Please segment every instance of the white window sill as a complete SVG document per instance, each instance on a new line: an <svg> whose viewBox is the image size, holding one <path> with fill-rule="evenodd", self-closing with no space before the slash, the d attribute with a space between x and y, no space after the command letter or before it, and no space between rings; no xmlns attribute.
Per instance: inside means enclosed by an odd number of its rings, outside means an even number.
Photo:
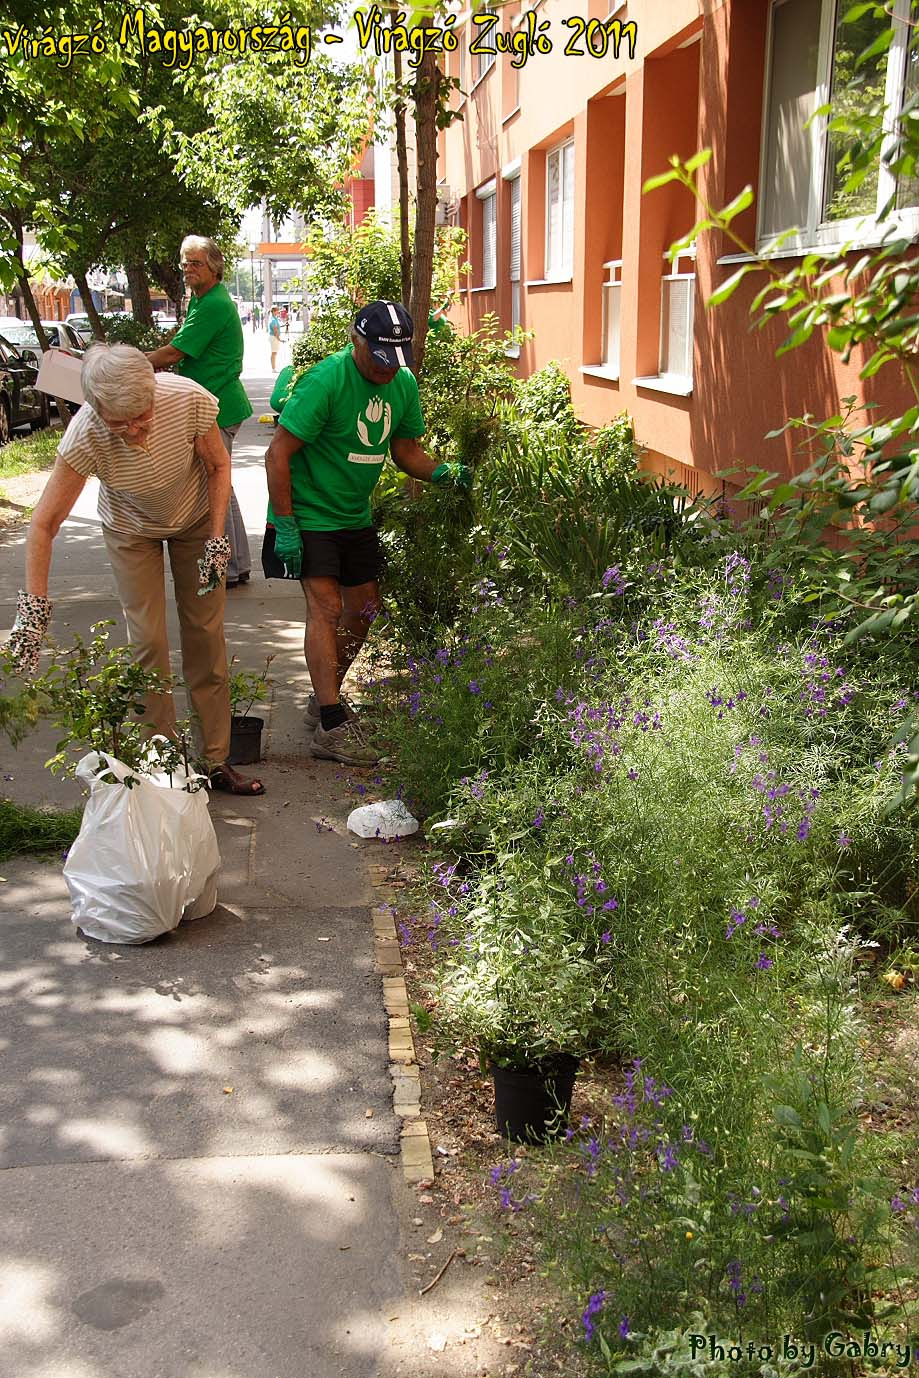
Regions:
<svg viewBox="0 0 919 1378"><path fill-rule="evenodd" d="M692 394L693 388L692 379L682 375L670 374L636 377L631 380L634 386L677 396L688 396Z"/></svg>
<svg viewBox="0 0 919 1378"><path fill-rule="evenodd" d="M504 115L502 117L502 125L506 124L512 120L516 115L520 113L520 107L518 103L514 108Z"/></svg>
<svg viewBox="0 0 919 1378"><path fill-rule="evenodd" d="M620 377L620 372L618 367L615 368L609 365L599 364L594 364L590 365L580 365L579 372L584 375L608 381L618 382Z"/></svg>
<svg viewBox="0 0 919 1378"><path fill-rule="evenodd" d="M504 353L505 357L512 359L519 359L521 354L520 346L512 346L505 348Z"/></svg>
<svg viewBox="0 0 919 1378"><path fill-rule="evenodd" d="M528 288L552 285L570 285L573 281L573 275L530 280L526 280L524 285Z"/></svg>
<svg viewBox="0 0 919 1378"><path fill-rule="evenodd" d="M483 285L469 288L468 291L471 293L494 292L496 289L496 284L494 283L490 285Z"/></svg>
<svg viewBox="0 0 919 1378"><path fill-rule="evenodd" d="M850 220L833 225L826 225L808 233L799 232L760 241L755 254L743 253L726 254L717 259L718 264L728 265L754 262L758 259L769 260L801 257L809 253L821 253L835 256L864 249L872 249L900 239L916 240L919 236L919 210L909 209L900 212L883 223L870 219L859 221Z"/></svg>

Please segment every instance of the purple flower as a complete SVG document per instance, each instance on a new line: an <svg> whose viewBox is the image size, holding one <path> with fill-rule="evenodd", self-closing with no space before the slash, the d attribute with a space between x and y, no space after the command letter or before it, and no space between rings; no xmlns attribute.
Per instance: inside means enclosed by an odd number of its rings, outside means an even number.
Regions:
<svg viewBox="0 0 919 1378"><path fill-rule="evenodd" d="M624 1340L628 1338L630 1330L630 1318L627 1316L623 1316L620 1321L618 1327L618 1331L620 1338Z"/></svg>
<svg viewBox="0 0 919 1378"><path fill-rule="evenodd" d="M746 915L741 911L736 909L731 911L725 935L727 939L732 938L734 934L746 921Z"/></svg>
<svg viewBox="0 0 919 1378"><path fill-rule="evenodd" d="M760 953L755 963L755 968L758 970L767 970L773 966L773 961L764 953Z"/></svg>
<svg viewBox="0 0 919 1378"><path fill-rule="evenodd" d="M593 1317L601 1310L607 1299L607 1294L605 1290L601 1289L590 1296L586 1307L582 1315L582 1321L585 1332L585 1341L589 1343L593 1339L596 1328L593 1322Z"/></svg>
<svg viewBox="0 0 919 1378"><path fill-rule="evenodd" d="M600 939L601 943L605 944L609 944L611 940L611 933L607 930L602 934Z"/></svg>
<svg viewBox="0 0 919 1378"><path fill-rule="evenodd" d="M672 1171L679 1164L679 1158L676 1150L673 1145L660 1143L657 1150L660 1169L666 1172Z"/></svg>
<svg viewBox="0 0 919 1378"><path fill-rule="evenodd" d="M471 680L468 684L468 688L470 693L477 695L481 693L481 686L477 680Z"/></svg>
<svg viewBox="0 0 919 1378"><path fill-rule="evenodd" d="M851 845L852 839L845 832L841 831L837 838L837 846L841 849L846 849Z"/></svg>

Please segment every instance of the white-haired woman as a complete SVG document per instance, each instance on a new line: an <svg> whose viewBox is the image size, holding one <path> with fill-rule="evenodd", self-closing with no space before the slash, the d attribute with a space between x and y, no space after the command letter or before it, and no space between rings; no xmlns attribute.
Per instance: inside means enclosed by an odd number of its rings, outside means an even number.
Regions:
<svg viewBox="0 0 919 1378"><path fill-rule="evenodd" d="M157 374L141 352L129 346L96 344L85 353L80 380L86 401L61 439L54 468L33 516L27 536L25 589L19 592L16 621L8 646L23 674L34 670L52 612L48 586L53 541L90 475L100 479L98 508L104 539L137 662L166 676L170 674L164 567L164 545L172 570L180 629L183 676L198 719L212 787L238 794L263 794L261 781L244 779L228 762L230 722L227 658L223 624L228 543L223 533L230 486L230 460L216 424L217 401L194 381L169 374ZM170 736L177 722L171 693L148 696L147 718L156 730Z"/></svg>
<svg viewBox="0 0 919 1378"><path fill-rule="evenodd" d="M147 357L157 370L174 366L176 372L201 384L216 396L219 404L218 425L228 453L232 455L233 441L241 425L252 413L252 407L240 379L244 350L242 324L238 312L223 283L224 261L222 252L212 239L190 234L181 242L180 257L184 280L192 295L186 319L168 344L148 353ZM251 569L251 559L246 531L237 499L231 488L225 534L230 541L231 553L226 585L231 588L248 581Z"/></svg>

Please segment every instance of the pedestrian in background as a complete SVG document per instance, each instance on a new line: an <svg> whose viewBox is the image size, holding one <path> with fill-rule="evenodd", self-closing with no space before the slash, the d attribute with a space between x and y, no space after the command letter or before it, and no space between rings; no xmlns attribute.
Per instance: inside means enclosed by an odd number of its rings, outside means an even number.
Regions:
<svg viewBox="0 0 919 1378"><path fill-rule="evenodd" d="M184 280L192 295L186 319L168 344L146 354L156 370L174 367L178 374L198 382L215 396L219 402L218 424L227 452L231 457L235 437L245 419L251 415L253 410L240 379L243 365L244 343L240 316L223 282L224 258L219 248L211 238L191 235L183 240L180 252ZM230 589L250 580L251 558L247 535L238 501L231 488L225 533L230 543L231 552L226 585Z"/></svg>
<svg viewBox="0 0 919 1378"><path fill-rule="evenodd" d="M281 341L281 327L277 307L272 306L267 324L271 354L271 366L272 372L277 372L277 362Z"/></svg>

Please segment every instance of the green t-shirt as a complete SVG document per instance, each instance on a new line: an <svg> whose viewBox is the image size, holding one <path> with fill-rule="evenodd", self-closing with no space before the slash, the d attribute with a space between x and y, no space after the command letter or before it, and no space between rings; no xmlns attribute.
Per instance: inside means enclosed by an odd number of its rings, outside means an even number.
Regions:
<svg viewBox="0 0 919 1378"><path fill-rule="evenodd" d="M425 432L417 382L410 370L402 367L389 384L375 385L366 380L355 365L350 346L321 361L299 379L284 406L279 425L305 443L291 458L292 511L301 529L320 531L366 528L372 524L370 498L394 438L418 438ZM269 503L268 520L274 522L274 514Z"/></svg>
<svg viewBox="0 0 919 1378"><path fill-rule="evenodd" d="M290 390L290 386L296 371L295 365L289 364L279 371L270 399L270 405L273 411L280 413L286 404Z"/></svg>
<svg viewBox="0 0 919 1378"><path fill-rule="evenodd" d="M218 283L202 296L192 295L186 319L170 342L185 356L175 366L176 372L197 382L217 397L219 406L217 423L220 428L236 425L251 415L253 410L240 379L244 350L242 326L238 312L222 282Z"/></svg>

